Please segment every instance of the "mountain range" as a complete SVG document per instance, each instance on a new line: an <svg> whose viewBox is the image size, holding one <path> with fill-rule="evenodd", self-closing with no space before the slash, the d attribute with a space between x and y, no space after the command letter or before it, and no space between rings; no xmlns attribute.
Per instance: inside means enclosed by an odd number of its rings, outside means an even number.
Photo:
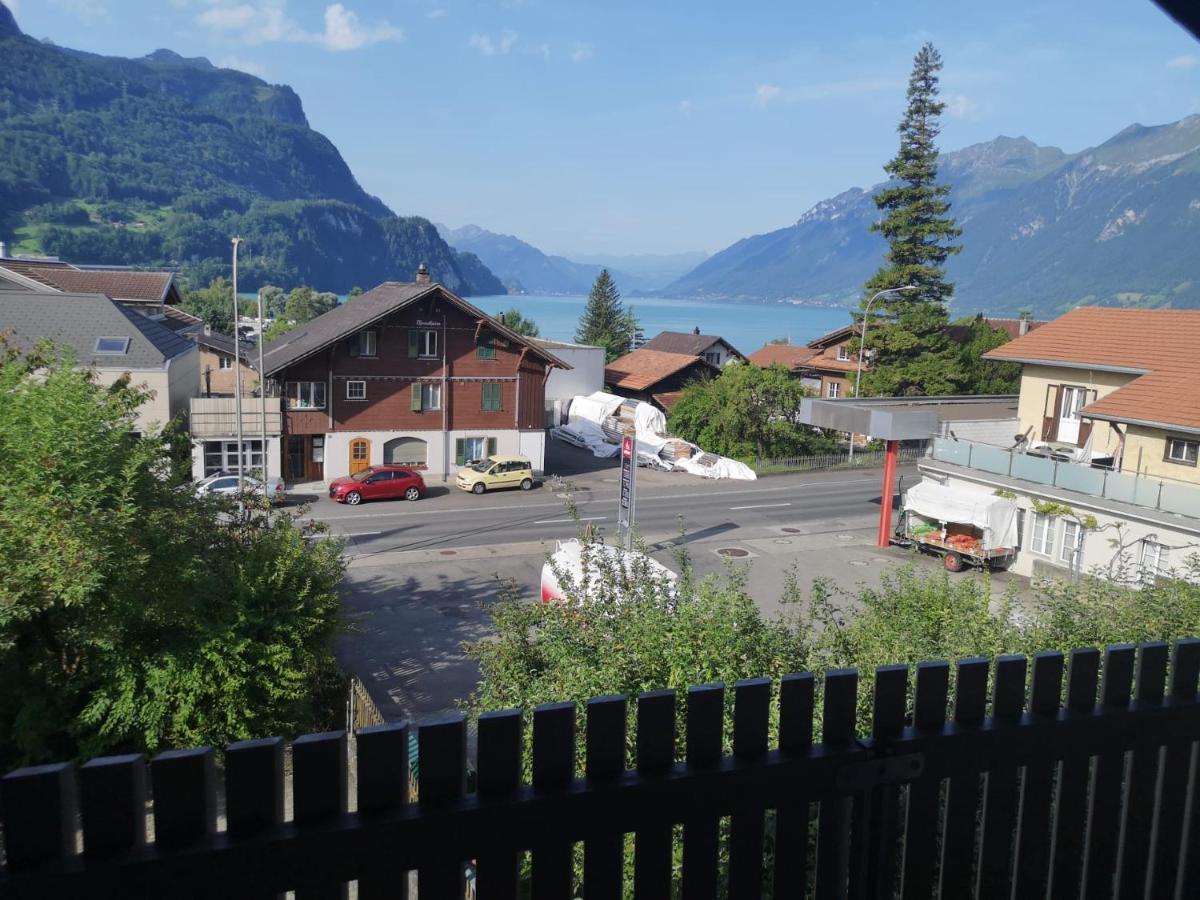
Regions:
<svg viewBox="0 0 1200 900"><path fill-rule="evenodd" d="M587 294L601 269L607 268L620 288L631 293L655 292L692 269L705 257L700 252L665 255L646 254L625 256L595 255L587 262L577 262L562 256L550 255L514 236L496 233L473 224L454 229L438 224L439 233L456 251L473 253L502 281L511 293L552 294Z"/></svg>
<svg viewBox="0 0 1200 900"><path fill-rule="evenodd" d="M959 312L1013 313L1026 308L1041 316L1053 316L1081 304L1156 307L1200 307L1200 114L1152 128L1133 124L1099 146L1073 154L1022 138L1001 137L940 156L939 179L951 185L952 214L962 229L962 252L948 260L947 273L956 286L952 306ZM886 243L867 229L880 216L872 197L882 184L867 190L853 188L815 205L790 226L740 240L662 289L665 296L717 299L782 299L813 303L858 304L863 284L883 262Z"/></svg>
<svg viewBox="0 0 1200 900"><path fill-rule="evenodd" d="M0 235L18 252L55 254L76 263L180 266L193 285L228 272L231 236L244 238L240 281L248 290L267 282L287 288L301 283L338 293L392 279L410 280L423 260L440 282L463 294L503 293L503 286L477 257L451 249L426 218L398 216L377 198L364 191L331 141L309 127L300 99L291 88L162 49L140 59L108 57L62 48L23 35L6 4L0 3Z"/></svg>

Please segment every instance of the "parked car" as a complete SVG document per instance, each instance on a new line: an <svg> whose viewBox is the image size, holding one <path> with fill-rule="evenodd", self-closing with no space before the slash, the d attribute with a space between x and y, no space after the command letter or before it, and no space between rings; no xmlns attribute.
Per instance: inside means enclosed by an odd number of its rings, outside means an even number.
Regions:
<svg viewBox="0 0 1200 900"><path fill-rule="evenodd" d="M383 465L370 467L350 476L336 479L330 483L328 491L330 499L355 506L365 500L404 498L414 502L425 496L426 488L422 475L408 468L399 466Z"/></svg>
<svg viewBox="0 0 1200 900"><path fill-rule="evenodd" d="M533 488L533 474L530 460L524 456L512 455L493 455L460 470L457 477L456 484L460 489L480 494L492 489L518 487L524 491Z"/></svg>
<svg viewBox="0 0 1200 900"><path fill-rule="evenodd" d="M222 496L233 497L238 494L238 474L229 472L220 472L207 477L196 483L195 490L198 496ZM266 479L265 495L272 504L282 503L286 498L285 483L277 475ZM253 496L262 496L264 492L264 483L260 478L250 475L243 475L244 490Z"/></svg>

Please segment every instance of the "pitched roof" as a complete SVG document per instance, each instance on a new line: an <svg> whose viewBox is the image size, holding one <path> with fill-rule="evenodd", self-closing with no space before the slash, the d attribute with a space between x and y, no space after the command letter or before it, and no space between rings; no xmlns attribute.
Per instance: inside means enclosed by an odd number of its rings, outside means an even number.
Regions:
<svg viewBox="0 0 1200 900"><path fill-rule="evenodd" d="M101 294L46 293L7 291L0 293L0 332L9 332L11 340L22 350L28 350L43 338L72 347L79 365L136 370L161 369L166 361L196 349L192 342L164 327L159 323ZM127 338L129 342L125 353L96 353L99 338Z"/></svg>
<svg viewBox="0 0 1200 900"><path fill-rule="evenodd" d="M234 339L230 336L213 332L199 333L192 335L191 339L200 346L231 356L235 353ZM257 368L257 349L255 345L242 340L239 353L242 359L253 368Z"/></svg>
<svg viewBox="0 0 1200 900"><path fill-rule="evenodd" d="M683 391L673 391L656 393L652 394L652 399L668 412L670 412L682 396Z"/></svg>
<svg viewBox="0 0 1200 900"><path fill-rule="evenodd" d="M474 318L486 320L490 329L523 346L528 347L551 366L564 369L573 368L530 339L516 333L438 283L414 283L386 282L284 334L264 347L264 374L270 376L367 326L431 293L439 293Z"/></svg>
<svg viewBox="0 0 1200 900"><path fill-rule="evenodd" d="M161 323L169 329L176 332L198 327L202 330L203 320L196 316L168 304L164 309L164 319Z"/></svg>
<svg viewBox="0 0 1200 900"><path fill-rule="evenodd" d="M749 362L755 365L766 367L777 364L781 364L790 369L800 368L811 359L816 356L820 355L820 350L805 346L797 346L789 344L769 344L752 353L749 357Z"/></svg>
<svg viewBox="0 0 1200 900"><path fill-rule="evenodd" d="M173 272L156 272L121 269L81 269L60 260L20 259L2 258L0 268L60 291L71 293L102 293L118 300L153 302L163 302L170 291L174 277Z"/></svg>
<svg viewBox="0 0 1200 900"><path fill-rule="evenodd" d="M719 336L669 331L663 331L642 345L642 348L667 352L699 356L714 344L719 342L724 344L736 357L746 358L730 344Z"/></svg>
<svg viewBox="0 0 1200 900"><path fill-rule="evenodd" d="M807 346L822 349L852 336L858 336L860 333L860 328L858 323L851 323L828 332L809 342Z"/></svg>
<svg viewBox="0 0 1200 900"><path fill-rule="evenodd" d="M698 364L714 371L715 367L695 355L672 353L642 347L627 354L608 364L605 369L605 383L621 389L642 391L691 366Z"/></svg>
<svg viewBox="0 0 1200 900"><path fill-rule="evenodd" d="M1081 410L1084 416L1200 429L1200 391L1195 387L1200 379L1200 310L1146 310L1081 307L983 355L988 359L1122 372L1140 376Z"/></svg>

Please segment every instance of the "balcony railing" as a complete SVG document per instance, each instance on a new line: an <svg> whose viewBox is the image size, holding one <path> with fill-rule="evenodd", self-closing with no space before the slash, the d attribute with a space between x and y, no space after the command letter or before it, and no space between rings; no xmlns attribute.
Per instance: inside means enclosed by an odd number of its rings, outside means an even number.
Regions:
<svg viewBox="0 0 1200 900"><path fill-rule="evenodd" d="M1072 462L1062 462L1049 458L977 443L935 437L931 454L934 459L986 472L1147 508L1200 519L1200 487L1149 476L1136 476Z"/></svg>
<svg viewBox="0 0 1200 900"><path fill-rule="evenodd" d="M196 438L215 437L227 437L237 434L236 398L230 397L214 398L192 398L190 402L189 425L192 436ZM262 432L261 400L256 397L242 397L242 430L246 436L251 437ZM266 401L266 430L269 435L278 435L281 431L280 399L268 397Z"/></svg>
<svg viewBox="0 0 1200 900"><path fill-rule="evenodd" d="M858 674L851 670L742 681L733 686L732 723L726 723L725 688L712 684L687 690L684 735L676 735L677 695L669 690L641 694L633 710L623 696L589 700L581 716L573 703L542 705L532 713L532 781L523 779L526 718L518 709L480 717L475 790L466 790L466 722L458 715L418 729L419 797L410 803L407 776L409 727L402 724L300 737L291 746L291 779L285 776L283 741L275 738L234 744L224 752L224 829L217 830L217 772L212 748L162 753L149 762L133 755L20 769L0 779L6 869L0 870L0 897L264 897L295 889L297 897L340 897L345 884L356 879L359 897L405 897L409 870L416 870L421 900L464 897L470 863L478 898L576 898L622 898L628 835L633 834L632 893L636 898L729 898L788 897L1173 897L1200 883L1195 811L1200 808L1200 775L1192 767L1193 745L1200 737L1200 640L1182 640L1171 650L1165 643L1040 653L1030 663L1022 656L921 663L910 698L908 667L884 666L874 672L870 736L859 736ZM153 842L147 843L147 785L153 796ZM294 817L282 817L289 780ZM630 768L627 728L637 721ZM580 754L575 729L585 721Z"/></svg>

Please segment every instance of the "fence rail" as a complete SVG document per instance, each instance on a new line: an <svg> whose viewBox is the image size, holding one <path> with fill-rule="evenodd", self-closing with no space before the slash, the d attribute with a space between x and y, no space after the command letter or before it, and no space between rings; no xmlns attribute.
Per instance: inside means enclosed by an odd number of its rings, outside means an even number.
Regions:
<svg viewBox="0 0 1200 900"><path fill-rule="evenodd" d="M279 739L242 742L225 750L226 832L215 833L216 780L212 748L163 753L147 763L138 755L21 769L0 780L8 868L0 874L0 895L7 897L265 896L296 889L298 898L342 896L343 884L357 879L359 897L406 896L407 870L416 870L421 900L464 897L467 861L475 863L478 898L573 898L608 898L623 897L627 835L633 833L631 894L638 898L712 898L785 897L1173 897L1200 884L1200 827L1196 743L1200 738L1200 640L1182 640L1171 649L1163 642L1056 653L918 664L913 691L907 666L883 666L874 673L869 737L858 734L859 675L851 670L742 681L733 686L732 722L727 724L724 685L642 693L632 708L623 696L541 706L532 713L532 782L523 780L524 715L519 711L488 713L478 721L478 769L474 793L465 784L466 723L457 715L419 728L420 798L407 802L407 724L360 729L356 743L358 812L346 813L347 735L340 732L299 737L293 744L294 821L282 822L283 744ZM147 845L143 806L148 786L153 794L154 842ZM676 705L685 703L685 734L675 735ZM625 736L637 722L630 769ZM583 767L577 754L577 723L583 723ZM771 735L772 703L778 702L777 731ZM526 850L530 885L520 884ZM723 750L731 723L732 754Z"/></svg>
<svg viewBox="0 0 1200 900"><path fill-rule="evenodd" d="M823 469L883 467L886 451L880 450L856 452L852 458L848 453L792 457L757 458L754 468L757 474L766 474L776 472L806 471ZM902 447L899 451L900 462L910 462L924 457L927 453L926 447Z"/></svg>

